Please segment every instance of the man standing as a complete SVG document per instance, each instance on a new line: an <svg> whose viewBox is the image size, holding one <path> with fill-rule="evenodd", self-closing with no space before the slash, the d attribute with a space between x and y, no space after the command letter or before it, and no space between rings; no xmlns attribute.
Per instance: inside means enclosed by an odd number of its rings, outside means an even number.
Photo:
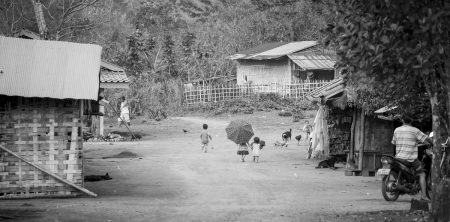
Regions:
<svg viewBox="0 0 450 222"><path fill-rule="evenodd" d="M121 97L122 101L120 107L120 117L118 119L118 125L120 127L124 121L128 126L130 126L130 122L129 109L128 104L124 96Z"/></svg>
<svg viewBox="0 0 450 222"><path fill-rule="evenodd" d="M430 201L426 194L426 175L424 171L424 167L418 159L418 144L426 142L426 143L433 144L430 138L415 127L411 126L412 120L409 116L404 116L402 119L403 125L395 129L393 137L392 142L396 147L396 153L395 157L399 159L405 160L411 163L412 167L413 167L420 178L419 182L421 187L422 195L421 193L422 200Z"/></svg>

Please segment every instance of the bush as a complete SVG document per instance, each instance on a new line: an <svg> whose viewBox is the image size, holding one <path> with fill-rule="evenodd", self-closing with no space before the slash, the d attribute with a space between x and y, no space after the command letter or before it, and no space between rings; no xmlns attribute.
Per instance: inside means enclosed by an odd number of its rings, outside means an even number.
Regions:
<svg viewBox="0 0 450 222"><path fill-rule="evenodd" d="M287 111L281 111L283 112L279 112L278 115L280 116L289 117L287 116L292 116L292 113Z"/></svg>

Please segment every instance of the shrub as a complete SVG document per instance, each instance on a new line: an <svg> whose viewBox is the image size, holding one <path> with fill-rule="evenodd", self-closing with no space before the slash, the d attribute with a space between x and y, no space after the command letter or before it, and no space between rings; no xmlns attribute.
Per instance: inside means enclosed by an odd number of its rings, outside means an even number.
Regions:
<svg viewBox="0 0 450 222"><path fill-rule="evenodd" d="M292 116L292 113L287 111L281 111L283 112L279 112L278 115L280 116L289 117L287 116Z"/></svg>

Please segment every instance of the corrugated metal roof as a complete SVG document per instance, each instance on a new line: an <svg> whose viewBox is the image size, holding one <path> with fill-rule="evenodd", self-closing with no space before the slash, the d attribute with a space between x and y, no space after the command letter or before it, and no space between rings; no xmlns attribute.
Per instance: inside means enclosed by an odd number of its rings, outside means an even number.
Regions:
<svg viewBox="0 0 450 222"><path fill-rule="evenodd" d="M333 80L326 84L314 90L307 94L306 98L310 100L314 100L319 98L323 96L326 99L330 98L344 91L344 83L342 78L338 78Z"/></svg>
<svg viewBox="0 0 450 222"><path fill-rule="evenodd" d="M264 52L268 50L276 48L281 46L284 45L288 44L288 42L270 42L272 43L268 43L262 44L252 48L244 50L245 51L241 51L237 54L249 55L252 54L256 54Z"/></svg>
<svg viewBox="0 0 450 222"><path fill-rule="evenodd" d="M97 100L98 96L101 51L101 47L97 45L84 44L56 41L33 40L4 37L0 37L0 81L0 94L11 96L36 97L44 97L62 99L68 98Z"/></svg>
<svg viewBox="0 0 450 222"><path fill-rule="evenodd" d="M319 55L314 55L296 54L287 55L290 59L304 70L322 70L324 69L329 70L333 70L336 62L336 60L333 55L325 55L327 54Z"/></svg>
<svg viewBox="0 0 450 222"><path fill-rule="evenodd" d="M229 58L233 60L240 59L261 60L266 59L275 59L296 52L318 45L317 41L302 41L298 42L292 42L280 45L273 44L273 48L264 47L265 51L258 50L254 50L250 49L243 52L251 52L255 51L255 53L247 53L249 54L238 53L229 57Z"/></svg>
<svg viewBox="0 0 450 222"><path fill-rule="evenodd" d="M114 83L129 83L129 80L125 72L115 72L107 70L102 69L101 71L100 80L101 83L107 83L105 82Z"/></svg>

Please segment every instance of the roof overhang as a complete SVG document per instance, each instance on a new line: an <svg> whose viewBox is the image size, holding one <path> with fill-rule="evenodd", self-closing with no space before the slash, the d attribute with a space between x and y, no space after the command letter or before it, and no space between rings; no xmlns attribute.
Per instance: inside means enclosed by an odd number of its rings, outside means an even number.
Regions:
<svg viewBox="0 0 450 222"><path fill-rule="evenodd" d="M63 99L77 99L98 100L100 64L102 48L98 45L74 43L70 42L56 41L33 40L0 36L0 80L0 94L10 96L33 97Z"/></svg>
<svg viewBox="0 0 450 222"><path fill-rule="evenodd" d="M390 121L393 121L400 118L400 115L392 112L390 112L398 108L397 106L386 106L374 111L375 114L379 114L377 116L377 118Z"/></svg>
<svg viewBox="0 0 450 222"><path fill-rule="evenodd" d="M398 106L386 106L384 107L383 107L375 111L374 112L374 113L379 114L385 113L389 111L395 110L397 107Z"/></svg>
<svg viewBox="0 0 450 222"><path fill-rule="evenodd" d="M344 92L344 86L342 77L337 79L333 80L316 89L312 91L306 95L306 98L311 101L318 101L322 99L322 97L325 101L329 99L338 95L339 94Z"/></svg>
<svg viewBox="0 0 450 222"><path fill-rule="evenodd" d="M129 84L127 83L117 83L105 82L101 82L100 84L100 88L106 89L109 88L114 88L129 89Z"/></svg>
<svg viewBox="0 0 450 222"><path fill-rule="evenodd" d="M336 61L333 57L332 55L325 55L327 54L319 55L292 54L287 56L303 70L334 70Z"/></svg>
<svg viewBox="0 0 450 222"><path fill-rule="evenodd" d="M284 44L275 46L272 48L265 49L264 51L258 51L260 52L246 54L242 53L238 53L228 57L230 58L228 59L235 60L260 60L277 59L284 56L297 52L316 46L318 44L317 41L301 41L299 42L291 42Z"/></svg>
<svg viewBox="0 0 450 222"><path fill-rule="evenodd" d="M100 88L117 88L128 89L129 87L129 82L130 82L125 72L125 71L126 70L119 66L103 61L101 62L100 81Z"/></svg>

